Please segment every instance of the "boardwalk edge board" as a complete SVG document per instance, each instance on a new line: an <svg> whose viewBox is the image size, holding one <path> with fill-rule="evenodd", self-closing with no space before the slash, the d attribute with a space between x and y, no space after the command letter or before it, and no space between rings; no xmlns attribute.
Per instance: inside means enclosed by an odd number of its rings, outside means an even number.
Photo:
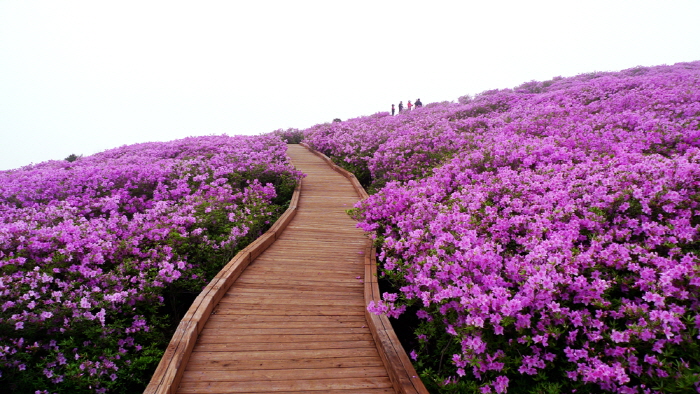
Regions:
<svg viewBox="0 0 700 394"><path fill-rule="evenodd" d="M429 394L421 380L396 335L387 316L383 315L374 315L365 309L365 314L370 330L393 385L397 393L414 394ZM364 277L365 303L381 300L377 279L377 269L376 250L368 238L365 253L365 273ZM368 194L353 174L335 164L327 156L304 143L299 144L326 161L332 168L350 181L361 199L368 198Z"/></svg>
<svg viewBox="0 0 700 394"><path fill-rule="evenodd" d="M216 305L247 266L275 241L295 216L300 195L302 179L296 186L288 208L273 225L269 230L237 254L227 264L201 292L195 300L179 324L149 384L143 394L172 394L176 392L193 348L199 335Z"/></svg>

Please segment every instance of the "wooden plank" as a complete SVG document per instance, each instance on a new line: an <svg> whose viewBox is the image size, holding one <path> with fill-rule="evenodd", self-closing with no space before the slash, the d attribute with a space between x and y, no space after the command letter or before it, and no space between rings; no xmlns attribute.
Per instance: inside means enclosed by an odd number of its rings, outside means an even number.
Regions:
<svg viewBox="0 0 700 394"><path fill-rule="evenodd" d="M354 349L323 349L295 350L251 351L229 352L207 352L202 351L196 352L196 357L200 359L217 360L243 360L247 361L260 360L289 360L337 357L371 357L377 354L375 349L356 348ZM195 357L194 352L192 357Z"/></svg>
<svg viewBox="0 0 700 394"><path fill-rule="evenodd" d="M225 309L250 309L273 310L287 311L298 310L308 310L309 312L318 311L344 311L350 309L357 309L358 314L364 314L364 303L359 303L355 305L333 304L305 303L290 303L289 300L279 300L278 302L256 303L252 300L248 299L244 300L243 299L237 300L221 300L216 309L216 313L220 313Z"/></svg>
<svg viewBox="0 0 700 394"><path fill-rule="evenodd" d="M265 342L281 344L282 345L289 342L306 342L310 341L319 342L363 341L372 339L371 333L367 332L359 334L328 334L306 335L296 335L292 334L282 335L275 334L271 335L259 335L254 338L247 334L243 335L225 335L217 334L212 336L206 327L198 338L198 344L223 343L239 343L253 340L257 343Z"/></svg>
<svg viewBox="0 0 700 394"><path fill-rule="evenodd" d="M288 242L279 244L274 246L273 251L283 248L294 250L298 250L301 252L313 247L314 243L324 247L336 246L340 249L334 250L330 250L331 252L335 251L337 255L341 255L346 252L352 253L363 244L362 235L353 231L341 232L336 232L332 234L325 233L320 231L316 232L304 229L299 229L293 233L286 236L282 235L279 239ZM354 237L359 238L354 241L344 242L340 239Z"/></svg>
<svg viewBox="0 0 700 394"><path fill-rule="evenodd" d="M197 370L204 370L208 369L217 370L253 370L276 369L282 369L289 366L289 361L285 360L256 360L252 361L244 360L210 360L203 358L192 358L188 365ZM301 359L295 360L295 368L341 368L371 366L375 367L384 365L380 358L376 356L372 357L332 357L316 359Z"/></svg>
<svg viewBox="0 0 700 394"><path fill-rule="evenodd" d="M241 291L252 292L257 291L262 292L269 291L270 294L277 293L281 294L293 292L304 293L313 291L314 287L310 285L283 285L285 284L276 285L265 283L250 283L245 286L241 285L234 285L231 290L233 292ZM315 293L321 295L334 296L355 294L359 294L363 293L359 289L342 287L338 289L330 288L320 289Z"/></svg>
<svg viewBox="0 0 700 394"><path fill-rule="evenodd" d="M401 366L398 372L396 373L401 375L402 392L410 392L415 391L420 392L423 390L427 390L424 386L412 364L408 356L401 345L399 340L388 319L386 316L382 316L383 324L388 338L393 345Z"/></svg>
<svg viewBox="0 0 700 394"><path fill-rule="evenodd" d="M427 390L418 376L409 359L395 334L387 317L375 315L367 311L366 317L373 336L377 344L380 355L385 364L394 388L399 393L411 393L428 394ZM376 250L369 244L365 262L365 292L366 302L381 300L376 274L377 272Z"/></svg>
<svg viewBox="0 0 700 394"><path fill-rule="evenodd" d="M347 235L357 235L352 231L331 233L317 228L313 230L295 231L290 231L290 234L280 236L279 239L283 239L295 243L293 246L300 245L298 246L319 245L326 246L326 244L338 244L342 249L340 250L349 250L356 251L358 246L364 245L364 239L359 237L355 239L349 239L345 240L339 239L339 235L347 239Z"/></svg>
<svg viewBox="0 0 700 394"><path fill-rule="evenodd" d="M324 305L336 304L337 305L360 305L364 308L364 302L362 296L362 286L361 279L357 279L353 276L351 280L359 283L349 286L340 286L339 290L344 291L327 291L320 294L307 294L308 289L319 284L325 285L332 284L334 281L313 281L308 279L304 280L294 281L293 285L285 286L282 284L273 285L261 278L255 282L251 281L245 282L251 287L239 285L231 289L221 301L226 303L237 302L248 304L273 304L278 303L282 305L293 304L313 304L320 305L318 300L327 300L327 303L321 303ZM265 285L270 284L269 292L265 292ZM244 292L238 292L239 289L244 289ZM250 291L252 289L258 290L259 292ZM293 293L297 289L299 293Z"/></svg>
<svg viewBox="0 0 700 394"><path fill-rule="evenodd" d="M396 393L392 386L385 388L372 388L350 389L335 390L333 389L325 389L321 391L314 390L312 391L307 390L285 391L275 391L275 394L321 394L319 393L328 394L379 394ZM204 394L209 392L206 391L187 391L187 393L200 393ZM243 394L254 394L249 392L247 393L240 393Z"/></svg>
<svg viewBox="0 0 700 394"><path fill-rule="evenodd" d="M333 283L333 285L348 287L362 286L362 282L356 277L362 272L352 273L344 273L333 275L323 275L311 270L302 275L291 275L287 276L286 282L290 284L308 284L319 283L319 286L323 286L323 283ZM247 283L255 281L266 283L279 283L279 281L285 281L284 276L273 273L255 271L251 270L246 276L242 283ZM276 279L271 279L272 276Z"/></svg>
<svg viewBox="0 0 700 394"><path fill-rule="evenodd" d="M312 316L308 315L294 316L275 316L231 315L221 315L217 314L210 317L210 321L226 321L232 324L263 324L266 322L286 322L292 324L301 324L314 322L320 324L364 324L366 321L365 317L360 315L354 316Z"/></svg>
<svg viewBox="0 0 700 394"><path fill-rule="evenodd" d="M371 348L375 347L374 341L370 335L366 335L366 339L362 340L344 340L348 338L341 338L341 340L331 341L323 341L309 340L305 342L297 341L284 343L272 342L268 341L262 342L253 342L254 338L250 341L234 343L198 343L193 349L194 352L203 351L221 352L238 351L249 351L258 350L262 351L275 350L302 350L325 349Z"/></svg>
<svg viewBox="0 0 700 394"><path fill-rule="evenodd" d="M319 223L314 219L319 215L328 216L324 213L325 209L318 212L307 212L298 214L299 220L291 223L287 228L287 234L283 234L277 238L287 239L291 239L299 235L306 235L319 238L328 238L336 236L345 236L349 234L352 237L363 236L367 234L361 229L356 227L356 222L349 218L345 212L341 214L346 216L330 217L326 217L323 223ZM337 241L342 242L342 237ZM354 241L352 238L347 241Z"/></svg>
<svg viewBox="0 0 700 394"><path fill-rule="evenodd" d="M332 205L327 207L321 207L317 210L312 210L308 209L302 211L297 215L299 220L289 224L287 228L293 232L319 232L313 230L327 230L329 235L338 234L343 234L362 235L366 233L360 228L357 228L355 222L344 212L333 215L326 214L328 210L333 209ZM324 222L319 222L316 218L323 214ZM352 207L346 207L344 210ZM310 226L317 225L314 227Z"/></svg>
<svg viewBox="0 0 700 394"><path fill-rule="evenodd" d="M329 263L300 263L295 260L296 265L287 267L281 266L274 266L258 264L254 264L248 268L248 273L254 272L276 275L274 274L286 273L285 277L290 274L299 275L317 274L322 275L342 275L346 276L355 274L362 273L362 268L357 262L353 262L352 266L343 264L343 266L337 267L329 267ZM271 263L275 263L274 259L260 259L256 262L264 261L268 261Z"/></svg>
<svg viewBox="0 0 700 394"><path fill-rule="evenodd" d="M229 293L233 295L244 294L253 297L261 297L267 295L274 297L288 296L303 297L343 298L354 297L357 292L347 293L345 288L338 288L340 289L331 288L323 289L323 291L310 291L306 289L292 289L281 287L271 287L267 288L263 286L257 286L252 285L248 286L232 286L233 289ZM359 280L356 275L354 278L359 282L362 278L361 276ZM352 275L357 274L354 271Z"/></svg>
<svg viewBox="0 0 700 394"><path fill-rule="evenodd" d="M278 271L286 269L291 272L304 271L322 271L330 273L339 272L343 273L352 272L363 272L362 260L362 256L355 253L341 257L328 252L324 255L318 252L310 251L303 255L297 255L290 251L285 249L280 249L273 252L266 253L258 258L251 266L251 271L256 270L263 270ZM283 261L290 266L286 267L280 262Z"/></svg>
<svg viewBox="0 0 700 394"><path fill-rule="evenodd" d="M251 308L217 308L213 313L225 315L264 315L287 316L302 316L306 315L325 316L346 316L350 315L363 316L365 311L359 311L347 309L343 310L330 310L320 309L312 311L298 310L261 309Z"/></svg>
<svg viewBox="0 0 700 394"><path fill-rule="evenodd" d="M281 235L292 220L295 216L297 212L297 208L301 190L303 180L299 180L296 186L291 200L287 210L280 217L270 229L275 235L275 240Z"/></svg>
<svg viewBox="0 0 700 394"><path fill-rule="evenodd" d="M290 254L293 253L290 249L280 248L273 251L268 250L265 254L259 257L257 261L278 261L283 260L290 262L294 265L300 265L306 267L314 267L325 268L334 267L340 270L360 270L363 268L354 266L358 260L363 256L358 253L354 253L341 256L331 252L323 253L309 249L309 252L302 255L295 254L291 257ZM260 267L260 264L253 264Z"/></svg>
<svg viewBox="0 0 700 394"><path fill-rule="evenodd" d="M195 324L190 321L182 321L178 327L177 331L181 331L174 337L178 340L173 344L175 349L168 361L167 368L164 372L163 377L155 391L157 393L171 393L173 388L178 384L176 380L182 372L182 362L189 345L192 334L196 330L191 326Z"/></svg>
<svg viewBox="0 0 700 394"><path fill-rule="evenodd" d="M331 302L342 302L340 301L355 302L364 305L362 298L357 298L357 292L350 293L344 292L336 292L314 293L306 291L297 291L282 289L271 289L267 290L263 288L255 288L253 289L238 287L236 291L228 292L224 298L230 301L238 299L248 303L256 303L256 299L262 302L272 302L286 299L293 300L298 303L306 301L327 300Z"/></svg>
<svg viewBox="0 0 700 394"><path fill-rule="evenodd" d="M249 289L252 288L263 289L268 288L272 290L288 290L309 291L319 287L314 284L316 283L304 284L288 284L282 281L276 283L256 281L248 281L244 284L241 280L239 284L234 284L232 291L244 287ZM362 289L359 287L345 287L320 289L318 290L324 293L332 293L345 292L348 294L353 293L362 294Z"/></svg>
<svg viewBox="0 0 700 394"><path fill-rule="evenodd" d="M341 249L337 250L320 250L304 246L298 248L280 247L262 256L264 260L270 259L279 261L284 260L290 261L294 263L303 263L307 261L338 265L339 268L354 263L359 255L356 247L354 251L350 249L345 250ZM332 249L333 245L328 246Z"/></svg>
<svg viewBox="0 0 700 394"><path fill-rule="evenodd" d="M231 302L229 303L220 303L213 313L220 314L236 314L247 313L254 314L258 312L261 314L267 314L276 313L281 315L292 314L304 314L304 312L309 315L344 315L348 314L357 315L364 315L364 309L350 307L340 306L308 305L295 305L291 304L283 305L259 304L246 304Z"/></svg>
<svg viewBox="0 0 700 394"><path fill-rule="evenodd" d="M289 253L290 252L301 257L307 254L311 253L312 255L317 253L322 255L326 255L330 254L336 256L340 256L344 254L347 254L351 256L355 254L358 248L361 247L362 243L352 244L335 241L325 243L327 247L331 247L331 250L327 250L319 249L319 246L324 246L322 242L295 242L294 240L290 240L290 245L280 246L272 251L283 250Z"/></svg>
<svg viewBox="0 0 700 394"><path fill-rule="evenodd" d="M258 238L246 248L250 253L250 257L251 261L257 257L274 242L276 238L275 238L274 234L270 235L271 234L267 233Z"/></svg>
<svg viewBox="0 0 700 394"><path fill-rule="evenodd" d="M316 251L326 254L330 252L335 254L335 256L339 256L343 254L347 254L351 256L355 254L358 248L362 248L363 242L358 242L354 243L350 242L344 243L334 239L327 240L325 241L320 239L307 241L296 241L292 239L288 241L293 244L293 249L289 248L284 249L285 251L294 253L294 254L303 256L310 252L313 255ZM319 251L318 248L326 246L333 249L326 251ZM281 246L279 249L283 249Z"/></svg>
<svg viewBox="0 0 700 394"><path fill-rule="evenodd" d="M166 392L164 390L164 386L169 384L169 382L164 382L166 375L171 376L167 373L172 369L171 366L173 358L177 351L177 347L181 345L181 339L186 330L186 326L190 323L187 321L185 322L180 322L173 337L165 351L163 356L160 361L147 387L144 392L144 394L153 394Z"/></svg>
<svg viewBox="0 0 700 394"><path fill-rule="evenodd" d="M216 298L222 294L221 287L224 281L223 279L216 279L213 281L213 286L209 287L207 294L202 299L201 303L193 312L190 316L186 316L194 323L196 333L199 333L205 325L216 304Z"/></svg>
<svg viewBox="0 0 700 394"><path fill-rule="evenodd" d="M273 305L304 305L327 306L341 306L346 307L351 306L360 307L364 307L364 301L356 297L335 298L313 297L298 297L300 298L290 297L282 300L278 295L273 297L267 296L261 296L254 298L247 295L242 295L234 292L235 296L231 295L225 297L220 300L221 303L236 303L258 305L262 305L266 304Z"/></svg>
<svg viewBox="0 0 700 394"><path fill-rule="evenodd" d="M255 276L252 274L250 275L243 276L238 279L237 283L242 284L257 284L264 283L271 286L291 287L298 286L322 286L327 282L331 282L336 287L346 287L362 289L363 285L357 278L349 278L345 280L340 280L336 281L332 280L325 280L321 278L286 279L270 278L263 276Z"/></svg>
<svg viewBox="0 0 700 394"><path fill-rule="evenodd" d="M170 393L176 393L178 385L182 378L191 354L197 339L198 335L197 327L198 325L196 321L190 322L190 324L187 331L183 337L182 351L178 351L174 357L175 365L175 373L170 383Z"/></svg>
<svg viewBox="0 0 700 394"><path fill-rule="evenodd" d="M386 377L366 377L361 378L322 379L302 380L275 381L265 382L264 386L259 382L189 382L181 384L179 392L184 393L258 393L288 391L299 391L306 390L327 392L327 390L365 389L382 388L388 387Z"/></svg>
<svg viewBox="0 0 700 394"><path fill-rule="evenodd" d="M263 269L251 269L242 281L249 282L266 282L272 284L283 282L285 277L289 279L287 281L290 286L295 285L299 282L304 282L308 281L317 282L332 282L337 281L343 286L348 286L353 287L358 284L363 284L360 282L363 273L361 267L353 271L344 271L336 273L330 272L319 272L314 269L299 269L291 270L285 274L284 271Z"/></svg>
<svg viewBox="0 0 700 394"><path fill-rule="evenodd" d="M251 341L255 341L258 336L264 335L268 336L281 335L300 336L305 335L309 336L320 335L336 335L357 334L367 334L366 327L339 327L287 328L240 328L233 326L222 328L216 328L207 326L205 329L207 335L222 336L241 336L248 335ZM202 335L204 335L204 329Z"/></svg>
<svg viewBox="0 0 700 394"><path fill-rule="evenodd" d="M228 370L214 370L198 371L190 373L187 377L181 381L181 384L186 384L190 382L199 382L203 381L212 382L232 382L241 381L245 382L256 381L275 381L282 380L286 381L297 380L339 378L358 378L382 376L386 377L387 373L383 366L373 367L318 368L311 369L307 368L302 369L298 368L282 369L248 370L237 371L234 373Z"/></svg>
<svg viewBox="0 0 700 394"><path fill-rule="evenodd" d="M250 257L250 253L242 255L236 260L226 269L225 276L225 285L226 291L237 281L243 271L248 268L251 262Z"/></svg>

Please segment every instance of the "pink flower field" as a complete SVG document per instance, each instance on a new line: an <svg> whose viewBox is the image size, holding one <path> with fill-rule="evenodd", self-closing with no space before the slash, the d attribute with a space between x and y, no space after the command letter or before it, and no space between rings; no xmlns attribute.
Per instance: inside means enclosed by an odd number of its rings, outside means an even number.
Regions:
<svg viewBox="0 0 700 394"><path fill-rule="evenodd" d="M0 173L0 383L11 392L26 393L141 392L148 382L179 319L175 307L197 293L236 252L260 235L282 212L301 174L292 167L286 156L286 146L278 136L247 137L193 137L165 143L146 143L113 149L72 162L52 161Z"/></svg>
<svg viewBox="0 0 700 394"><path fill-rule="evenodd" d="M383 301L368 305L370 312L392 316L397 331L410 330L402 339L424 383L435 393L700 393L700 61L586 74L461 97L458 102L433 103L393 117L386 113L250 137L211 136L122 147L72 161L52 161L0 173L0 385L15 393L134 393L144 389L186 305L229 259L268 228L285 207L301 175L288 161L284 141L304 141L356 175L372 195L350 211L360 227L372 235L378 250Z"/></svg>
<svg viewBox="0 0 700 394"><path fill-rule="evenodd" d="M385 113L304 129L305 141L354 173L374 194L358 205L353 213L362 228L375 236L384 280L391 289L383 293L384 302L369 305L370 311L417 323L409 350L424 381L434 392L487 393L561 393L602 392L627 393L696 392L700 378L700 208L700 62L695 62L530 82L513 89L485 92L473 98L465 96L456 103L436 103L393 117Z"/></svg>

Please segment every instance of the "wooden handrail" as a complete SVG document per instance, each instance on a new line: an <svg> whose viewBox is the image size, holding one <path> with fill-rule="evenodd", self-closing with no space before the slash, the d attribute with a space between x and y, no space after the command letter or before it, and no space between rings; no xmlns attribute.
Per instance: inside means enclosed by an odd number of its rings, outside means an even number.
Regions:
<svg viewBox="0 0 700 394"><path fill-rule="evenodd" d="M178 326L144 394L175 394L192 351L199 335L216 305L248 265L275 241L291 221L296 213L301 190L301 179L295 189L288 208L269 230L234 256L201 292L190 307Z"/></svg>
<svg viewBox="0 0 700 394"><path fill-rule="evenodd" d="M409 358L397 337L386 315L376 315L370 312L365 307L365 314L371 332L393 385L397 393L408 394L428 394L427 390L417 374ZM381 296L378 285L376 251L371 240L368 239L365 251L365 268L364 283L365 305L372 301L377 302L381 300ZM350 180L361 199L369 198L368 194L353 174L333 163L331 159L322 153L312 148L306 143L299 144L305 147L328 163L334 170Z"/></svg>

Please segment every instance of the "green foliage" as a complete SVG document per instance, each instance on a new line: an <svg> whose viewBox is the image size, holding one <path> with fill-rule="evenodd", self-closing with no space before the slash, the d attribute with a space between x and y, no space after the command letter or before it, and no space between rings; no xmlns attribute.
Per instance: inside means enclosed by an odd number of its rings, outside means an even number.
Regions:
<svg viewBox="0 0 700 394"><path fill-rule="evenodd" d="M117 337L108 335L109 332L121 331L132 326L133 320L126 318L107 319L104 329L87 321L74 324L62 332L50 334L61 353L51 348L35 347L32 352L16 353L16 359L25 365L27 371L36 370L47 370L62 364L63 377L60 385L54 382L55 376L26 373L18 368L6 369L3 376L8 391L14 393L35 393L37 387L50 387L52 392L60 394L83 394L94 393L94 386L99 385L108 389L110 393L127 394L142 391L160 360L163 353L162 344L169 342L168 317L160 315L158 304L150 302L136 302L133 307L145 312L144 318L152 329L134 332L131 336L136 343L147 343L147 347L141 348L134 354L132 349L128 349L128 344L121 343ZM80 366L87 360L91 363L113 363L115 368L112 376L101 375ZM47 324L42 328L28 332L24 339L27 344L46 336L51 324ZM130 352L128 360L119 356ZM54 324L61 324L55 319ZM75 349L82 349L79 354Z"/></svg>
<svg viewBox="0 0 700 394"><path fill-rule="evenodd" d="M216 276L223 267L239 252L267 231L288 206L296 186L296 181L290 177L269 177L259 169L255 172L231 179L231 183L247 183L242 178L255 176L275 185L277 195L269 206L259 201L249 201L246 205L239 208L238 212L246 212L234 223L229 218L230 210L213 201L199 205L195 216L205 231L195 237L184 237L173 231L167 241L178 255L187 256L187 261L197 267L189 271L189 277L180 279L169 286L164 294L165 302L163 312L171 315L171 329L174 329L184 315L196 296L207 283ZM212 244L219 245L233 232L238 231L243 223L248 230L245 236L239 237L237 243L214 248ZM210 242L202 242L205 238Z"/></svg>
<svg viewBox="0 0 700 394"><path fill-rule="evenodd" d="M69 156L64 159L65 160L69 162L73 162L82 157L82 155L80 155L70 154Z"/></svg>
<svg viewBox="0 0 700 394"><path fill-rule="evenodd" d="M354 174L357 179L364 188L370 190L371 186L372 178L369 169L365 166L356 165L337 158L335 157L331 157L332 161L338 166Z"/></svg>
<svg viewBox="0 0 700 394"><path fill-rule="evenodd" d="M298 144L304 140L304 136L303 131L294 128L290 128L286 130L279 129L272 133L279 137L288 144Z"/></svg>

